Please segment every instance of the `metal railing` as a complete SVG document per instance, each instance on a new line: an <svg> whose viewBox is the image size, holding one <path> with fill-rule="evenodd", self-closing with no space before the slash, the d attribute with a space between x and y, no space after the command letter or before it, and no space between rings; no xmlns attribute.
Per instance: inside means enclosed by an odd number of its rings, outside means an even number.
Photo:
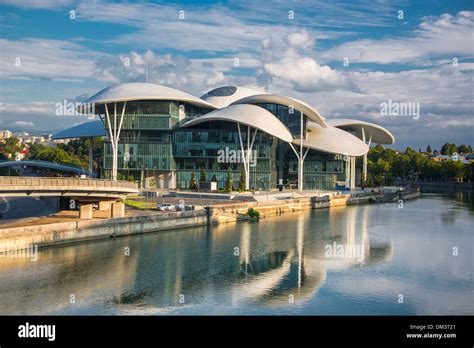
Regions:
<svg viewBox="0 0 474 348"><path fill-rule="evenodd" d="M96 188L115 188L134 189L138 190L138 186L136 183L127 181L115 181L102 179L78 178L74 178L64 177L60 178L40 177L22 177L0 176L0 187L6 187L19 186L23 187L30 186L39 189L43 187L63 187L67 186L74 187L86 187L91 189Z"/></svg>

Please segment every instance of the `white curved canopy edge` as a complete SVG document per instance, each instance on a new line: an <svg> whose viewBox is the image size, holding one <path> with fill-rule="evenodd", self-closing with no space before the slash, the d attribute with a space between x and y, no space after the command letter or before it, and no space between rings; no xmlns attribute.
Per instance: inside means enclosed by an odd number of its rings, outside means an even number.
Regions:
<svg viewBox="0 0 474 348"><path fill-rule="evenodd" d="M356 136L360 139L364 139L364 135L365 134L365 140L367 141L371 138L371 142L379 144L386 144L390 145L395 143L395 139L393 135L385 128L381 126L368 122L351 119L330 119L326 120L329 125L348 131L354 132L355 136ZM362 134L362 128L365 131Z"/></svg>
<svg viewBox="0 0 474 348"><path fill-rule="evenodd" d="M100 91L85 101L85 103L106 104L104 103L131 101L142 100L173 100L187 102L193 105L209 108L213 110L218 108L216 106L195 96L176 89L160 85L148 83L125 83L108 87Z"/></svg>
<svg viewBox="0 0 474 348"><path fill-rule="evenodd" d="M238 100L230 105L243 104L249 104L270 103L283 105L287 106L291 106L295 109L304 113L308 118L317 123L322 127L326 128L328 126L325 120L316 110L306 103L297 99L289 97L271 94L260 94L256 95L252 95Z"/></svg>
<svg viewBox="0 0 474 348"><path fill-rule="evenodd" d="M303 142L303 146L312 149L335 154L345 154L349 156L361 156L368 152L369 148L364 142L347 132L338 128L330 126L326 128L321 127L320 125L313 122L308 122L308 129L307 138ZM300 144L299 139L293 140L293 144L298 145Z"/></svg>
<svg viewBox="0 0 474 348"><path fill-rule="evenodd" d="M231 105L227 107L213 111L183 124L182 127L187 127L210 121L226 121L243 124L257 129L262 131L288 143L292 141L293 137L287 127L276 117L268 111L258 106L247 104L240 104L236 105Z"/></svg>

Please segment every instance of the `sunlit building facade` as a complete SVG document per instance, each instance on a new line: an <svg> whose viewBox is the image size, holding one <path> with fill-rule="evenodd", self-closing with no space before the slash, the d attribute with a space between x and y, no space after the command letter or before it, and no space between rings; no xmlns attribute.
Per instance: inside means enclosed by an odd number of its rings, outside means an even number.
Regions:
<svg viewBox="0 0 474 348"><path fill-rule="evenodd" d="M368 150L367 141L393 143L393 136L381 127L363 122L352 120L332 125L313 108L304 102L288 97L269 94L247 88L228 86L217 88L199 98L175 89L147 83L129 83L105 88L86 102L94 105L94 113L100 117L100 125L95 123L94 127L102 127L103 133L110 141L104 144L103 176L107 177L140 181L143 185L152 178L153 185L159 188L189 189L193 172L198 181L203 171L207 182L217 181L218 188L223 188L230 168L236 188L241 176L245 176L247 189L274 189L282 186L303 189L320 189L353 188L356 183L355 157L365 155ZM384 140L374 130L384 135Z"/></svg>

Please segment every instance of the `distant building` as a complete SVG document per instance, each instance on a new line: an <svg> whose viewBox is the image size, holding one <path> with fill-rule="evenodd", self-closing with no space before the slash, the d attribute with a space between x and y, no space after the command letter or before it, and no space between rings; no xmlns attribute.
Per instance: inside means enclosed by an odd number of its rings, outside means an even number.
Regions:
<svg viewBox="0 0 474 348"><path fill-rule="evenodd" d="M431 158L434 160L440 162L448 160L455 161L464 161L466 158L463 156L458 154L458 153L454 153L450 155L442 155L440 154Z"/></svg>
<svg viewBox="0 0 474 348"><path fill-rule="evenodd" d="M4 131L0 131L0 140L4 140L9 138L12 137L12 132L8 130L2 130Z"/></svg>

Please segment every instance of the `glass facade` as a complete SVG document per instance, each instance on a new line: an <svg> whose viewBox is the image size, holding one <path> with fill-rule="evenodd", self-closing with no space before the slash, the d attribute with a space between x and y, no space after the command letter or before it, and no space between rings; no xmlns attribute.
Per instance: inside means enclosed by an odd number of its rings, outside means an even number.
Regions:
<svg viewBox="0 0 474 348"><path fill-rule="evenodd" d="M168 175L173 179L167 188L189 189L192 173L199 180L202 168L208 182L215 177L219 188L224 188L229 167L233 173L234 187L238 187L239 178L244 167L237 127L235 123L220 121L205 122L190 128L179 128L181 124L211 111L211 110L176 101L127 101L118 148L118 178L142 181L151 176ZM289 145L259 130L254 141L250 171L250 189L276 189L281 181L284 185L297 184L298 160ZM305 189L316 189L331 190L336 188L336 183L346 180L346 170L345 161L335 159L335 156L311 150L307 155L304 166ZM300 136L301 115L299 111L283 105L273 104L258 104L274 115L285 124L296 138ZM109 178L112 165L112 149L110 143L104 143L104 176ZM218 95L232 93L232 90L219 89L214 92ZM307 117L303 114L303 137L306 137L306 125ZM247 129L242 130L242 142L247 145ZM108 110L113 123L113 104L108 104ZM121 115L123 104L117 102L117 115ZM98 110L100 114L105 115L105 106L99 106ZM102 117L105 127L108 132L108 122Z"/></svg>

